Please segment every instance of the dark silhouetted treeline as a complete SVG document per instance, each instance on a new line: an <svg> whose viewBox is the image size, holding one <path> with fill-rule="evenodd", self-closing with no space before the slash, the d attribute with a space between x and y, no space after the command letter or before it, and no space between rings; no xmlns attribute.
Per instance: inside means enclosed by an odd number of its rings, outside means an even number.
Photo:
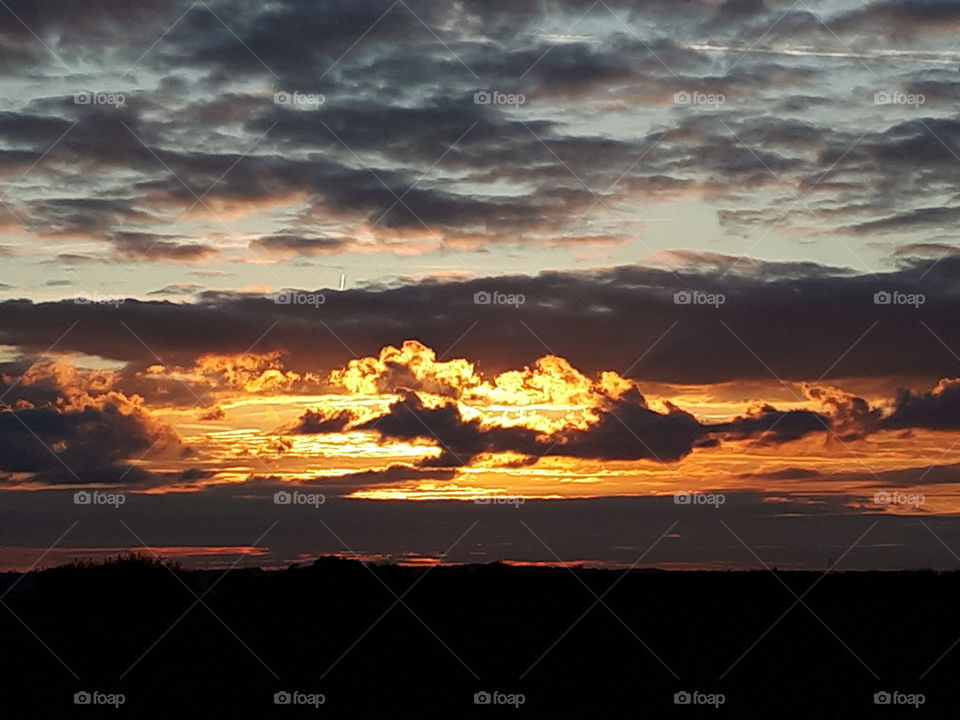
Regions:
<svg viewBox="0 0 960 720"><path fill-rule="evenodd" d="M28 574L0 573L0 595L16 583L3 601L21 620L0 606L0 718L152 717L333 717L356 718L471 717L612 718L616 717L845 718L957 717L960 695L954 681L960 666L960 645L921 678L960 636L960 574L909 571L872 573L631 571L516 567L499 565L411 568L330 558L280 571L249 569L186 571L173 564L133 556L101 564L77 564ZM923 694L922 707L874 704L877 692L889 692L893 703ZM691 705L674 704L677 692L690 692ZM74 704L75 693L90 693L91 704ZM722 706L694 704L721 697Z"/></svg>

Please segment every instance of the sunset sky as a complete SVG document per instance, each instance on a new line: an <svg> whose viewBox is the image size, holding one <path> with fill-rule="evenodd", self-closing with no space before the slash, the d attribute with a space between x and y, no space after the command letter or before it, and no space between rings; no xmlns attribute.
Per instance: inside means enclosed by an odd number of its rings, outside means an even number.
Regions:
<svg viewBox="0 0 960 720"><path fill-rule="evenodd" d="M960 249L953 230L960 218L960 4L942 1L622 0L310 2L4 0L0 13L0 571L148 548L192 566L283 565L334 553L405 562L632 563L662 567L842 567L956 567L960 543ZM82 490L123 497L121 506L75 504ZM276 504L279 491L302 493L299 504Z"/></svg>

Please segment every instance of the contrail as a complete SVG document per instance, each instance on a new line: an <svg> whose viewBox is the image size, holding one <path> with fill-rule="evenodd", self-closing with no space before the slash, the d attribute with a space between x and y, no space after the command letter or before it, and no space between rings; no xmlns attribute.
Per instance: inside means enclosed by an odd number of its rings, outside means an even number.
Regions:
<svg viewBox="0 0 960 720"><path fill-rule="evenodd" d="M747 45L738 46L730 45L690 44L684 46L690 49L707 52L729 52L771 54L794 56L803 56L876 60L901 60L948 65L955 65L960 63L960 51L927 52L919 51L878 50L867 53L854 53L842 51L828 51L800 48L758 48Z"/></svg>

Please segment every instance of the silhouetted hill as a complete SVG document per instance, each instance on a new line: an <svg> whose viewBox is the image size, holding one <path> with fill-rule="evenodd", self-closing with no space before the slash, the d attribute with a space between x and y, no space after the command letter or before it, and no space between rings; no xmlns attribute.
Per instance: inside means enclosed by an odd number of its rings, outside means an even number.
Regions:
<svg viewBox="0 0 960 720"><path fill-rule="evenodd" d="M104 564L66 566L28 574L0 573L0 594L10 611L0 609L0 676L3 688L2 718L135 717L492 717L620 717L843 718L952 717L960 648L933 665L960 637L960 574L925 572L872 573L629 571L479 565L426 568L368 564L334 557L276 572L252 569L186 571L173 565L133 557ZM875 705L875 692L924 693L922 707ZM675 705L674 694L684 691L700 701L725 699L720 707ZM474 704L474 694L485 691L497 700L524 701L521 707ZM322 703L319 707L274 704L275 693L287 691L295 701ZM75 692L93 692L91 706L73 704ZM119 708L94 705L120 693L125 700Z"/></svg>

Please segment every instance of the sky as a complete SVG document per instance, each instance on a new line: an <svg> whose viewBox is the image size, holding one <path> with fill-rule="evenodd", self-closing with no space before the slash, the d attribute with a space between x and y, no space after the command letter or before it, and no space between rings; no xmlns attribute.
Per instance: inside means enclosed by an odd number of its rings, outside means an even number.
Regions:
<svg viewBox="0 0 960 720"><path fill-rule="evenodd" d="M140 549L202 568L239 563L278 567L332 553L409 563L506 561L676 568L953 568L960 560L960 448L960 250L951 230L960 216L960 130L955 101L960 85L960 6L945 1L791 2L776 0L350 2L278 2L5 0L0 15L0 569L22 569Z"/></svg>

